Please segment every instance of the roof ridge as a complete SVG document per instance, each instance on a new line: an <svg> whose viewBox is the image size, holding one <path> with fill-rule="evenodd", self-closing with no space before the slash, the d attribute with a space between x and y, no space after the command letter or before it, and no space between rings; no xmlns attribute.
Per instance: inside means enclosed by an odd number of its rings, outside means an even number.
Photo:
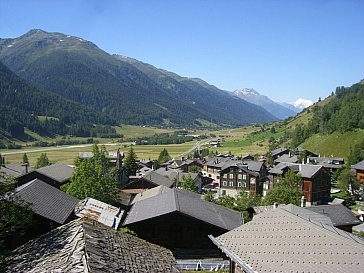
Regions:
<svg viewBox="0 0 364 273"><path fill-rule="evenodd" d="M175 188L175 190L173 192L175 199L176 210L179 211L180 211L180 207L179 202L177 191L179 189Z"/></svg>
<svg viewBox="0 0 364 273"><path fill-rule="evenodd" d="M272 212L277 211L286 212L290 218L297 217L302 220L313 225L313 227L317 228L323 231L327 231L332 237L333 234L338 235L342 238L345 239L349 239L348 241L351 243L354 242L357 244L362 245L364 244L359 242L355 240L351 237L350 236L351 240L350 239L344 236L343 236L341 232L337 232L340 230L332 225L330 226L329 225L314 221L311 221L311 219L306 219L294 213L284 209L285 208L277 208L279 209L269 211L267 212ZM325 226L332 228L331 229L325 228Z"/></svg>

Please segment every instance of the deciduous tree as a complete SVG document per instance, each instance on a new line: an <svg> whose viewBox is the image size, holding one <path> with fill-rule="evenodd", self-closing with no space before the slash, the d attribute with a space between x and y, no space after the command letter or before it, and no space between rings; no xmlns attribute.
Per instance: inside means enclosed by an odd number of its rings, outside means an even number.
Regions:
<svg viewBox="0 0 364 273"><path fill-rule="evenodd" d="M301 176L296 174L292 170L288 170L284 177L281 178L280 181L275 182L272 189L269 191L264 199L264 204L270 205L275 203L282 204L291 204L300 205L301 198L303 194L301 190L302 186L302 181Z"/></svg>
<svg viewBox="0 0 364 273"><path fill-rule="evenodd" d="M49 159L48 158L46 154L47 153L42 153L38 159L37 158L36 168L39 168L44 167L50 165Z"/></svg>
<svg viewBox="0 0 364 273"><path fill-rule="evenodd" d="M109 162L105 155L106 151L105 147L103 147L99 150L96 144L93 147L93 157L88 159L83 159L77 158L75 161L76 168L71 177L70 183L62 187L62 190L79 199L83 199L87 197L91 197L104 202L113 203L115 191L116 191L118 184L116 176L116 169L109 167Z"/></svg>
<svg viewBox="0 0 364 273"><path fill-rule="evenodd" d="M184 175L180 184L179 187L182 189L188 190L193 192L197 192L197 187L195 182L190 175Z"/></svg>

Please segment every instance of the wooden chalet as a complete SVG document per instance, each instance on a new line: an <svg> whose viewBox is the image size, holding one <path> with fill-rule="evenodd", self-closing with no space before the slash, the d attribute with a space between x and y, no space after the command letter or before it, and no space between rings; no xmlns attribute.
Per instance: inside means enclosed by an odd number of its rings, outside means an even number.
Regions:
<svg viewBox="0 0 364 273"><path fill-rule="evenodd" d="M257 161L248 160L228 167L220 171L220 196L228 195L233 197L237 196L239 192L249 192L254 194L261 195L263 190L263 183L267 177L267 170L265 165L263 162Z"/></svg>
<svg viewBox="0 0 364 273"><path fill-rule="evenodd" d="M152 197L140 200L135 203L129 212L123 224L137 233L139 237L156 244L163 246L172 250L176 257L193 258L209 257L207 255L220 255L217 250L208 238L209 233L217 236L242 224L243 222L242 214L236 211L202 200L201 195L179 189L166 190L159 194L151 194Z"/></svg>

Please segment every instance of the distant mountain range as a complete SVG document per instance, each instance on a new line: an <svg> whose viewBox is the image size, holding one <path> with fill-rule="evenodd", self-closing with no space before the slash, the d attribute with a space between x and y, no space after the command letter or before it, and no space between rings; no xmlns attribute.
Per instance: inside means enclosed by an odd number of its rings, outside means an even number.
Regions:
<svg viewBox="0 0 364 273"><path fill-rule="evenodd" d="M109 54L99 48L94 44L81 38L59 33L50 33L37 29L13 39L0 39L0 61L22 78L41 91L46 95L50 92L82 106L94 113L102 113L118 123L142 125L207 127L212 126L240 126L252 124L270 122L278 118L259 106L240 99L231 93L217 88L200 79L186 78L127 57Z"/></svg>
<svg viewBox="0 0 364 273"><path fill-rule="evenodd" d="M285 103L279 103L275 102L266 96L262 95L255 90L250 88L246 88L239 90L235 90L234 93L236 96L249 102L258 105L262 107L275 116L280 119L284 119L295 115L300 112L305 108L312 105L312 101L307 100L303 99L299 99L291 104Z"/></svg>

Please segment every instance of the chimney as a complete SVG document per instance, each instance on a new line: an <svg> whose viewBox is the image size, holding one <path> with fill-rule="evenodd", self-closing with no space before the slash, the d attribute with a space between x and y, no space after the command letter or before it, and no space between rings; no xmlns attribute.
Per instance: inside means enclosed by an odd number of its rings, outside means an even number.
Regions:
<svg viewBox="0 0 364 273"><path fill-rule="evenodd" d="M275 202L273 205L273 209L277 209L278 207L278 203Z"/></svg>
<svg viewBox="0 0 364 273"><path fill-rule="evenodd" d="M306 200L305 196L302 196L301 199L301 207L306 207Z"/></svg>

